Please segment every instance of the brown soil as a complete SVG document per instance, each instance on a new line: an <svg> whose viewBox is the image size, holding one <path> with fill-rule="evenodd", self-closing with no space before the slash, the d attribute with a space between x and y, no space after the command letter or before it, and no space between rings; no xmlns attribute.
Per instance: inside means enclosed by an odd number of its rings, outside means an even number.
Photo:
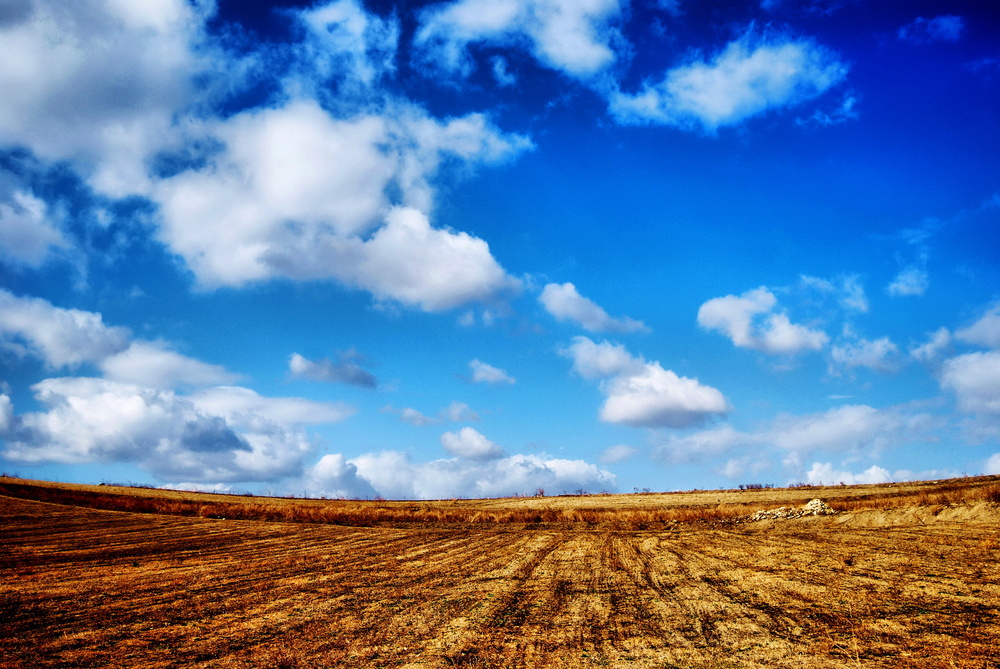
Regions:
<svg viewBox="0 0 1000 669"><path fill-rule="evenodd" d="M510 522L451 515L451 522L409 522L397 512L386 526L343 526L292 515L294 522L223 519L118 511L78 505L77 492L128 497L132 491L2 480L0 505L0 668L69 667L751 667L885 667L994 669L1000 666L1000 509L995 502L996 479L970 479L879 490L856 488L689 493L709 500L653 495L446 502L411 505L418 518L449 504L482 514L491 509ZM838 515L752 523L715 513L720 506L756 509L803 503L815 496L844 507ZM605 509L605 515L525 524L509 511ZM234 505L242 500L143 490L132 496ZM339 503L253 499L242 501L262 508ZM687 510L688 521L666 519L665 510ZM56 504L60 489L74 505Z"/></svg>

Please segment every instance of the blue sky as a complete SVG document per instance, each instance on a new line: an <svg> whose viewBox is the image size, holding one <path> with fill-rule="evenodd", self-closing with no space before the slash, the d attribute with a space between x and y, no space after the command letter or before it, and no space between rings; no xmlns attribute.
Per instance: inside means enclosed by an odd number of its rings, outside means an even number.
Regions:
<svg viewBox="0 0 1000 669"><path fill-rule="evenodd" d="M0 7L0 461L5 472L66 482L126 481L183 488L342 497L435 498L733 487L743 483L862 483L1000 472L1000 13L980 2L761 1L463 0L436 3L124 1L13 0Z"/></svg>

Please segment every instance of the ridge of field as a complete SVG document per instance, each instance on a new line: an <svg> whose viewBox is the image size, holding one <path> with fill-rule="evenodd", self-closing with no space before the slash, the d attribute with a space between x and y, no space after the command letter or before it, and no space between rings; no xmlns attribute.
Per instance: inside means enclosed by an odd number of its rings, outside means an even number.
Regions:
<svg viewBox="0 0 1000 669"><path fill-rule="evenodd" d="M455 667L803 668L1000 669L1000 477L981 477L899 485L490 500L450 500L424 503L244 498L143 489L33 482L0 477L0 669L95 667L316 669L328 667L450 668ZM247 512L356 504L393 509L397 519L380 526L342 526L289 512L292 522L205 517L188 511L212 511L221 502L248 504ZM717 517L719 507L753 511L803 503L816 497L842 509L835 515L747 523L746 515ZM528 524L504 521L506 510L601 511L601 520ZM127 499L195 505L171 514L94 508L94 503L126 505ZM630 514L662 508L675 513L713 512L643 529ZM458 504L466 520L450 524L427 520L423 510ZM417 520L401 524L399 513L415 507Z"/></svg>
<svg viewBox="0 0 1000 669"><path fill-rule="evenodd" d="M335 524L355 526L466 525L517 524L538 528L544 525L572 523L615 526L620 529L649 529L680 522L732 523L746 518L755 511L778 506L799 506L814 498L821 498L835 511L881 510L987 502L1000 503L1000 476L984 476L932 481L844 486L808 486L738 490L715 490L660 493L578 495L415 501L360 500L270 497L182 491L117 485L91 485L35 481L0 476L0 495L111 510L218 518Z"/></svg>

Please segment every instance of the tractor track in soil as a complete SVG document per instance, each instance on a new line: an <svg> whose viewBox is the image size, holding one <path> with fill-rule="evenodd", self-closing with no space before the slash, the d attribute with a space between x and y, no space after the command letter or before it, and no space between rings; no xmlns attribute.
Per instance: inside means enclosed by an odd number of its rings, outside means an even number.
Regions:
<svg viewBox="0 0 1000 669"><path fill-rule="evenodd" d="M644 531L557 526L535 528L361 527L196 518L99 510L0 497L0 669L72 667L515 667L832 667L997 669L996 647L1000 647L1000 545L996 515L972 522L861 526L803 521L715 528L695 525Z"/></svg>

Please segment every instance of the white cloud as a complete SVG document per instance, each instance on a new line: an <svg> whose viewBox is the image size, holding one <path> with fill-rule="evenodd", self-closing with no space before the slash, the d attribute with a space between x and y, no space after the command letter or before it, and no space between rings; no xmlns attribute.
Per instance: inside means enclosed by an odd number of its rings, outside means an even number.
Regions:
<svg viewBox="0 0 1000 669"><path fill-rule="evenodd" d="M947 349L952 339L950 332L947 328L941 327L929 336L927 342L923 344L910 349L911 356L924 362L931 362L937 359L943 351Z"/></svg>
<svg viewBox="0 0 1000 669"><path fill-rule="evenodd" d="M439 413L441 417L452 422L458 422L479 421L480 419L478 414L470 408L468 404L461 402L453 401Z"/></svg>
<svg viewBox="0 0 1000 669"><path fill-rule="evenodd" d="M656 444L653 453L654 459L669 463L695 462L728 453L740 447L754 444L758 441L755 436L737 431L729 425L722 425L717 427L682 436L670 435Z"/></svg>
<svg viewBox="0 0 1000 669"><path fill-rule="evenodd" d="M1000 475L1000 453L995 453L986 460L983 469L983 473L986 475Z"/></svg>
<svg viewBox="0 0 1000 669"><path fill-rule="evenodd" d="M874 465L857 474L847 471L835 470L831 463L814 462L806 475L806 482L813 485L833 485L842 483L848 485L885 483L894 480L887 469Z"/></svg>
<svg viewBox="0 0 1000 669"><path fill-rule="evenodd" d="M338 355L338 361L333 361L326 357L316 361L310 360L294 352L289 359L289 372L292 377L309 379L327 382L335 382L362 387L374 388L377 384L377 379L369 372L361 367L357 362L365 359L355 351L351 350Z"/></svg>
<svg viewBox="0 0 1000 669"><path fill-rule="evenodd" d="M273 278L331 279L371 292L377 297L437 312L472 301L489 301L517 290L521 283L504 272L483 241L461 232L433 228L427 216L434 202L433 180L442 172L504 161L532 147L527 137L499 132L481 113L446 120L431 117L425 110L375 87L382 76L393 73L399 30L398 20L369 15L356 1L342 0L292 14L304 29L299 43L262 50L237 58L211 44L203 30L215 3L165 0L145 4L141 16L127 3L108 0L81 0L69 6L50 0L38 0L0 26L0 87L11 101L0 108L0 144L26 147L45 161L69 160L96 189L116 197L141 194L158 204L159 238L186 261L202 287L237 286ZM34 265L60 240L54 228L40 223L38 202L27 201L0 211L0 237L7 238L6 253ZM257 82L263 72L283 85L278 108L253 108L223 118L206 116L213 103Z"/></svg>
<svg viewBox="0 0 1000 669"><path fill-rule="evenodd" d="M730 295L709 300L700 306L697 318L701 328L718 331L730 338L734 345L773 354L784 354L793 355L809 350L819 350L827 343L828 337L824 332L791 323L786 314L774 312L778 300L765 286L746 292L740 296Z"/></svg>
<svg viewBox="0 0 1000 669"><path fill-rule="evenodd" d="M830 352L830 361L829 370L831 374L838 374L841 369L850 370L861 367L887 373L895 371L899 365L898 354L898 347L887 337L871 340L857 337L847 329L845 339L842 344L832 346Z"/></svg>
<svg viewBox="0 0 1000 669"><path fill-rule="evenodd" d="M341 498L360 498L371 499L379 495L368 481L359 476L357 467L354 463L347 461L342 454L326 454L317 463L308 469L303 479L304 488L306 493L313 496L323 496Z"/></svg>
<svg viewBox="0 0 1000 669"><path fill-rule="evenodd" d="M604 449L601 453L598 459L601 464L612 464L622 462L627 460L634 456L638 451L635 447L624 444L618 444Z"/></svg>
<svg viewBox="0 0 1000 669"><path fill-rule="evenodd" d="M313 425L339 422L350 416L355 412L354 408L340 402L324 402L295 397L272 397L262 396L248 388L233 386L220 386L201 390L190 396L190 401L202 410L234 420L238 420L245 417L259 416L282 425Z"/></svg>
<svg viewBox="0 0 1000 669"><path fill-rule="evenodd" d="M474 67L468 48L472 44L479 43L501 46L514 46L526 49L544 66L581 79L588 79L610 67L617 60L612 44L621 39L618 30L611 24L622 15L618 0L457 0L432 6L420 14L420 25L414 39L419 62L432 70L469 75Z"/></svg>
<svg viewBox="0 0 1000 669"><path fill-rule="evenodd" d="M99 365L106 378L115 381L157 388L172 388L178 385L211 385L232 382L238 380L240 376L230 373L221 366L208 364L172 351L162 343L136 341L131 343L127 349L103 359Z"/></svg>
<svg viewBox="0 0 1000 669"><path fill-rule="evenodd" d="M941 371L940 383L943 388L954 393L961 411L977 414L1000 415L1000 351L966 353L944 361Z"/></svg>
<svg viewBox="0 0 1000 669"><path fill-rule="evenodd" d="M494 385L514 384L517 381L503 370L475 359L469 362L469 366L472 372L472 382Z"/></svg>
<svg viewBox="0 0 1000 669"><path fill-rule="evenodd" d="M405 407L399 411L400 420L415 426L421 427L436 423L439 421L434 418L427 416L415 409L409 407Z"/></svg>
<svg viewBox="0 0 1000 669"><path fill-rule="evenodd" d="M610 97L611 112L619 122L636 124L655 123L686 128L699 126L712 133L720 127L738 124L747 119L774 109L795 105L817 97L844 79L848 68L833 53L809 40L784 37L760 38L749 31L740 38L730 43L709 62L697 61L669 70L658 84L645 83L641 91L634 95L618 92Z"/></svg>
<svg viewBox="0 0 1000 669"><path fill-rule="evenodd" d="M53 251L67 248L71 245L48 215L47 206L43 201L24 191L16 191L11 194L9 202L0 202L0 259L16 264L35 268L39 267L51 256Z"/></svg>
<svg viewBox="0 0 1000 669"><path fill-rule="evenodd" d="M858 275L852 275L842 278L842 294L840 298L840 304L847 309L863 313L867 312L869 307L863 286Z"/></svg>
<svg viewBox="0 0 1000 669"><path fill-rule="evenodd" d="M41 359L48 368L74 367L86 362L96 362L123 350L128 346L130 333L126 328L105 326L100 313L55 307L44 299L17 296L0 288L0 346L21 355L31 354Z"/></svg>
<svg viewBox="0 0 1000 669"><path fill-rule="evenodd" d="M771 447L786 452L785 465L797 467L805 457L818 453L841 453L874 455L891 446L917 441L935 441L934 430L940 426L940 421L928 414L898 408L878 409L865 405L845 405L825 411L801 415L779 415L770 424L752 432L741 432L727 424L681 436L667 435L658 438L653 453L654 459L668 463L697 462L735 453L740 454L739 461L725 465L732 471L755 470L768 465L762 456Z"/></svg>
<svg viewBox="0 0 1000 669"><path fill-rule="evenodd" d="M0 26L0 90L4 90L4 104L0 106L0 143L26 146L45 161L73 160L88 171L92 185L116 197L145 189L148 182L144 161L174 136L173 114L193 101L192 75L209 70L193 48L200 38L200 26L211 3L193 3L182 0L160 0L144 3L140 12L134 3L105 0L81 0L69 3L52 0L34 0L22 14L15 14Z"/></svg>
<svg viewBox="0 0 1000 669"><path fill-rule="evenodd" d="M672 371L663 369L658 362L647 363L640 374L614 377L602 386L607 398L600 411L600 419L606 422L649 427L687 427L699 424L713 417L726 414L731 408L722 393L713 387L702 385L695 379L679 376Z"/></svg>
<svg viewBox="0 0 1000 669"><path fill-rule="evenodd" d="M637 332L648 332L649 330L643 323L626 317L620 318L611 318L603 308L579 294L573 283L558 284L551 283L545 286L539 298L540 302L549 313L559 320L575 322L589 332L616 332L620 333Z"/></svg>
<svg viewBox="0 0 1000 669"><path fill-rule="evenodd" d="M573 339L571 345L559 352L573 361L573 371L583 378L590 380L605 378L621 374L639 373L644 365L642 361L632 356L623 345L615 344L604 341L598 344L586 337L578 336Z"/></svg>
<svg viewBox="0 0 1000 669"><path fill-rule="evenodd" d="M457 432L445 432L440 439L442 446L452 455L463 459L482 461L496 459L505 456L502 448L471 427L463 427Z"/></svg>
<svg viewBox="0 0 1000 669"><path fill-rule="evenodd" d="M992 348L1000 348L1000 302L995 302L988 307L977 321L967 327L955 331L956 338L967 343Z"/></svg>
<svg viewBox="0 0 1000 669"><path fill-rule="evenodd" d="M697 380L679 376L672 371L664 369L659 362L648 363L641 358L633 357L621 346L603 342L598 344L585 337L576 337L571 345L560 353L573 360L573 368L580 376L591 380L601 378L600 388L606 399L599 412L600 419L606 422L649 427L689 427L726 413L730 408L724 396L715 388L701 384Z"/></svg>
<svg viewBox="0 0 1000 669"><path fill-rule="evenodd" d="M486 461L476 461L459 458L444 459L421 463L412 463L406 454L395 451L386 451L379 453L368 453L350 460L357 468L358 476L366 480L384 497L396 499L436 499L460 497L489 497L534 494L540 487L550 494L568 493L580 489L592 491L615 491L617 484L615 475L584 461L549 458L539 455L514 455Z"/></svg>
<svg viewBox="0 0 1000 669"><path fill-rule="evenodd" d="M927 438L927 431L930 426L929 417L923 414L911 414L890 410L881 410L865 405L845 405L825 412L796 416L779 416L761 437L765 442L794 453L860 451L866 448L876 451L893 444L915 438Z"/></svg>
<svg viewBox="0 0 1000 669"><path fill-rule="evenodd" d="M943 15L928 19L920 17L899 29L897 35L900 40L906 41L916 44L927 44L935 42L956 42L960 40L965 29L964 20L961 16L949 15Z"/></svg>
<svg viewBox="0 0 1000 669"><path fill-rule="evenodd" d="M12 402L9 396L5 394L0 394L0 436L3 436L13 429L15 425L15 416Z"/></svg>
<svg viewBox="0 0 1000 669"><path fill-rule="evenodd" d="M520 284L499 266L484 241L462 232L433 228L426 214L434 199L430 181L447 158L466 164L504 161L531 146L524 137L500 134L479 114L442 122L429 118L419 108L405 105L381 114L363 114L347 120L333 118L316 103L305 99L291 102L281 109L247 111L213 125L210 133L226 147L201 168L184 171L157 184L155 196L163 211L162 237L189 265L204 287L236 286L281 276L300 280L331 279L372 292L375 296L437 312L472 301L486 301L519 289ZM399 207L389 191L398 193Z"/></svg>
<svg viewBox="0 0 1000 669"><path fill-rule="evenodd" d="M864 313L869 310L869 305L861 279L857 274L852 275L844 275L837 278L837 283L826 279L805 275L800 275L799 288L817 291L823 294L835 296L840 307L848 311Z"/></svg>
<svg viewBox="0 0 1000 669"><path fill-rule="evenodd" d="M338 0L299 12L296 19L308 30L308 38L298 46L300 59L310 71L305 75L308 79L313 69L321 78L336 81L342 94L356 94L359 87L369 88L381 78L394 72L400 29L399 22L395 17L387 19L366 12L356 0ZM355 89L344 91L345 84Z"/></svg>
<svg viewBox="0 0 1000 669"><path fill-rule="evenodd" d="M920 268L915 266L907 266L900 271L890 284L885 288L888 294L894 296L920 296L925 293L929 285L929 278L926 270Z"/></svg>
<svg viewBox="0 0 1000 669"><path fill-rule="evenodd" d="M229 416L212 411L195 400L167 391L93 378L52 378L32 386L37 400L46 410L20 415L13 435L7 437L3 454L8 460L29 463L52 462L62 463L133 462L163 480L217 482L276 480L300 472L304 455L312 449L312 442L304 432L272 420L270 416L253 413ZM257 405L266 405L268 398L260 398Z"/></svg>

